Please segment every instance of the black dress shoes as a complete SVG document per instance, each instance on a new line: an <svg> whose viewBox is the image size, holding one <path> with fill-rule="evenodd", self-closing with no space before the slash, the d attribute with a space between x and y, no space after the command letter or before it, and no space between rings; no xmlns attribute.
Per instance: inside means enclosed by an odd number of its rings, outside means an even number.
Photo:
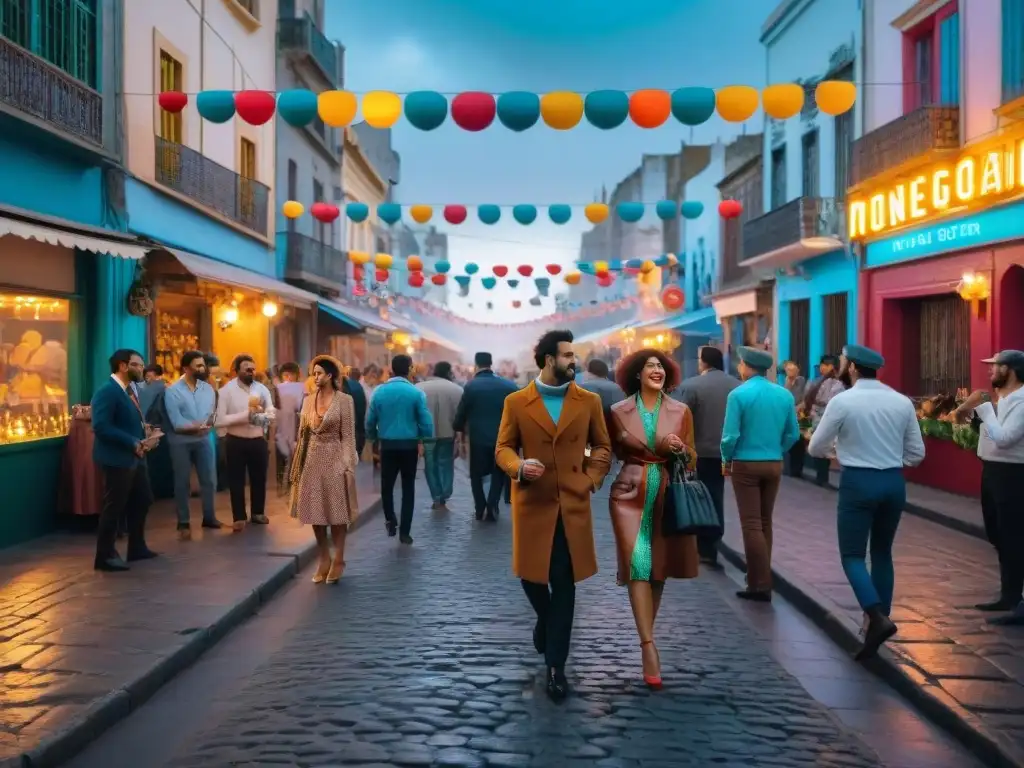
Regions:
<svg viewBox="0 0 1024 768"><path fill-rule="evenodd" d="M396 536L398 527L396 522L391 521L387 521L386 524L387 533L390 538Z"/></svg>
<svg viewBox="0 0 1024 768"><path fill-rule="evenodd" d="M94 564L94 569L98 571L111 572L121 572L130 570L126 562L116 555L112 557L104 559L97 559Z"/></svg>
<svg viewBox="0 0 1024 768"><path fill-rule="evenodd" d="M563 669L553 667L548 669L548 673L546 689L547 695L552 701L559 702L564 701L567 697L569 693L569 685Z"/></svg>
<svg viewBox="0 0 1024 768"><path fill-rule="evenodd" d="M986 623L999 626L1024 626L1024 602L1019 602L1012 608L1012 612L1009 615L989 618Z"/></svg>
<svg viewBox="0 0 1024 768"><path fill-rule="evenodd" d="M484 509L476 509L475 512L475 518L477 521L481 521L484 519L485 511Z"/></svg>
<svg viewBox="0 0 1024 768"><path fill-rule="evenodd" d="M533 644L537 653L543 655L546 649L546 628L539 618L538 618L533 631Z"/></svg>
<svg viewBox="0 0 1024 768"><path fill-rule="evenodd" d="M485 514L484 520L488 522L496 522L498 517L498 509L488 509Z"/></svg>
<svg viewBox="0 0 1024 768"><path fill-rule="evenodd" d="M877 605L865 611L870 619L865 632L863 646L855 655L855 660L860 661L875 657L881 645L897 633L897 626L888 616L884 614Z"/></svg>
<svg viewBox="0 0 1024 768"><path fill-rule="evenodd" d="M152 559L159 557L160 555L147 547L143 549L135 551L129 551L127 555L127 562L133 562Z"/></svg>
<svg viewBox="0 0 1024 768"><path fill-rule="evenodd" d="M999 598L990 602L980 603L974 606L977 610L985 612L1006 612L1014 610L1020 601L1003 598Z"/></svg>
<svg viewBox="0 0 1024 768"><path fill-rule="evenodd" d="M214 529L220 529L224 527L224 523L219 520L215 518L211 520L203 520L202 525L203 528Z"/></svg>
<svg viewBox="0 0 1024 768"><path fill-rule="evenodd" d="M763 591L745 590L741 590L736 592L737 597L750 601L761 602L771 602L771 592Z"/></svg>

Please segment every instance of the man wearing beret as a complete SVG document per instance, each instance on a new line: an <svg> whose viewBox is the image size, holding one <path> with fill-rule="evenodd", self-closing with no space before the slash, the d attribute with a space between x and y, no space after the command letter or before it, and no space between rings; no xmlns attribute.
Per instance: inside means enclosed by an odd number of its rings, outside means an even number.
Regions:
<svg viewBox="0 0 1024 768"><path fill-rule="evenodd" d="M925 449L914 406L910 399L877 380L877 372L885 363L879 352L860 345L850 344L844 347L840 362L840 375L848 374L853 387L830 400L808 446L811 456L824 457L834 447L842 469L838 500L838 544L843 569L867 620L863 645L856 655L857 660L873 657L881 645L896 633L897 627L890 618L894 585L893 544L906 499L906 490L902 467L919 465L925 457ZM866 554L870 547L871 569L866 564Z"/></svg>
<svg viewBox="0 0 1024 768"><path fill-rule="evenodd" d="M771 600L772 581L771 568L772 516L783 468L783 457L800 436L792 396L785 388L768 380L764 374L773 366L773 358L765 350L744 346L738 348L738 371L743 383L730 392L727 399L721 443L722 473L731 477L740 519L747 565L747 588L736 593L742 599L766 602Z"/></svg>

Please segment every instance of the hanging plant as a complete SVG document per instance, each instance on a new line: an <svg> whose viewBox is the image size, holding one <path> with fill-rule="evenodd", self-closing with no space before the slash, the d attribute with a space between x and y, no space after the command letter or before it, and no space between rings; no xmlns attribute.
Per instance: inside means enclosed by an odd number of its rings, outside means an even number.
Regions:
<svg viewBox="0 0 1024 768"><path fill-rule="evenodd" d="M127 304L129 314L138 317L146 318L153 314L155 306L155 292L152 284L146 274L143 262L139 260L136 265L134 279L128 293Z"/></svg>

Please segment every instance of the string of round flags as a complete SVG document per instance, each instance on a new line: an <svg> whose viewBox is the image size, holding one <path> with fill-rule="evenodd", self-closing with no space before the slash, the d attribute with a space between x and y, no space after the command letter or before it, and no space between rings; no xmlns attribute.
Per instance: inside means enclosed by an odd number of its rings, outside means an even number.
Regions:
<svg viewBox="0 0 1024 768"><path fill-rule="evenodd" d="M318 93L302 88L275 93L259 90L209 90L196 93L195 106L202 118L213 123L226 123L236 116L252 125L264 125L277 114L288 124L302 128L318 118L331 128L349 126L360 112L363 120L373 128L390 128L402 118L418 130L431 131L441 127L449 118L464 131L479 132L489 128L496 120L511 131L523 132L542 122L553 130L572 130L584 120L602 131L621 127L628 119L639 128L652 129L662 126L672 118L684 125L697 127L717 113L726 122L741 123L751 118L761 106L765 114L776 120L785 120L801 114L808 96L808 88L798 83L779 83L761 89L744 85L731 85L716 90L708 87L686 87L675 90L645 89L633 91L599 90L583 94L571 91L559 91L540 94L520 90L496 94L479 91L461 92L450 99L438 91L417 91L403 95L390 91L377 90L358 95L352 91L330 90ZM814 86L813 97L819 112L837 116L853 109L858 87L850 81L822 80ZM190 95L177 90L158 93L158 105L165 111L178 114L188 106Z"/></svg>

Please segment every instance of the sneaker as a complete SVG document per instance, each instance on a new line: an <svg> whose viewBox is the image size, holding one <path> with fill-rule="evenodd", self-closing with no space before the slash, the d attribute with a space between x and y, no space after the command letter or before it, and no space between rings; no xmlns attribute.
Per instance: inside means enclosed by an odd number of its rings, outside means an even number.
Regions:
<svg viewBox="0 0 1024 768"><path fill-rule="evenodd" d="M260 525L268 525L270 521L266 515L252 515L252 523Z"/></svg>

